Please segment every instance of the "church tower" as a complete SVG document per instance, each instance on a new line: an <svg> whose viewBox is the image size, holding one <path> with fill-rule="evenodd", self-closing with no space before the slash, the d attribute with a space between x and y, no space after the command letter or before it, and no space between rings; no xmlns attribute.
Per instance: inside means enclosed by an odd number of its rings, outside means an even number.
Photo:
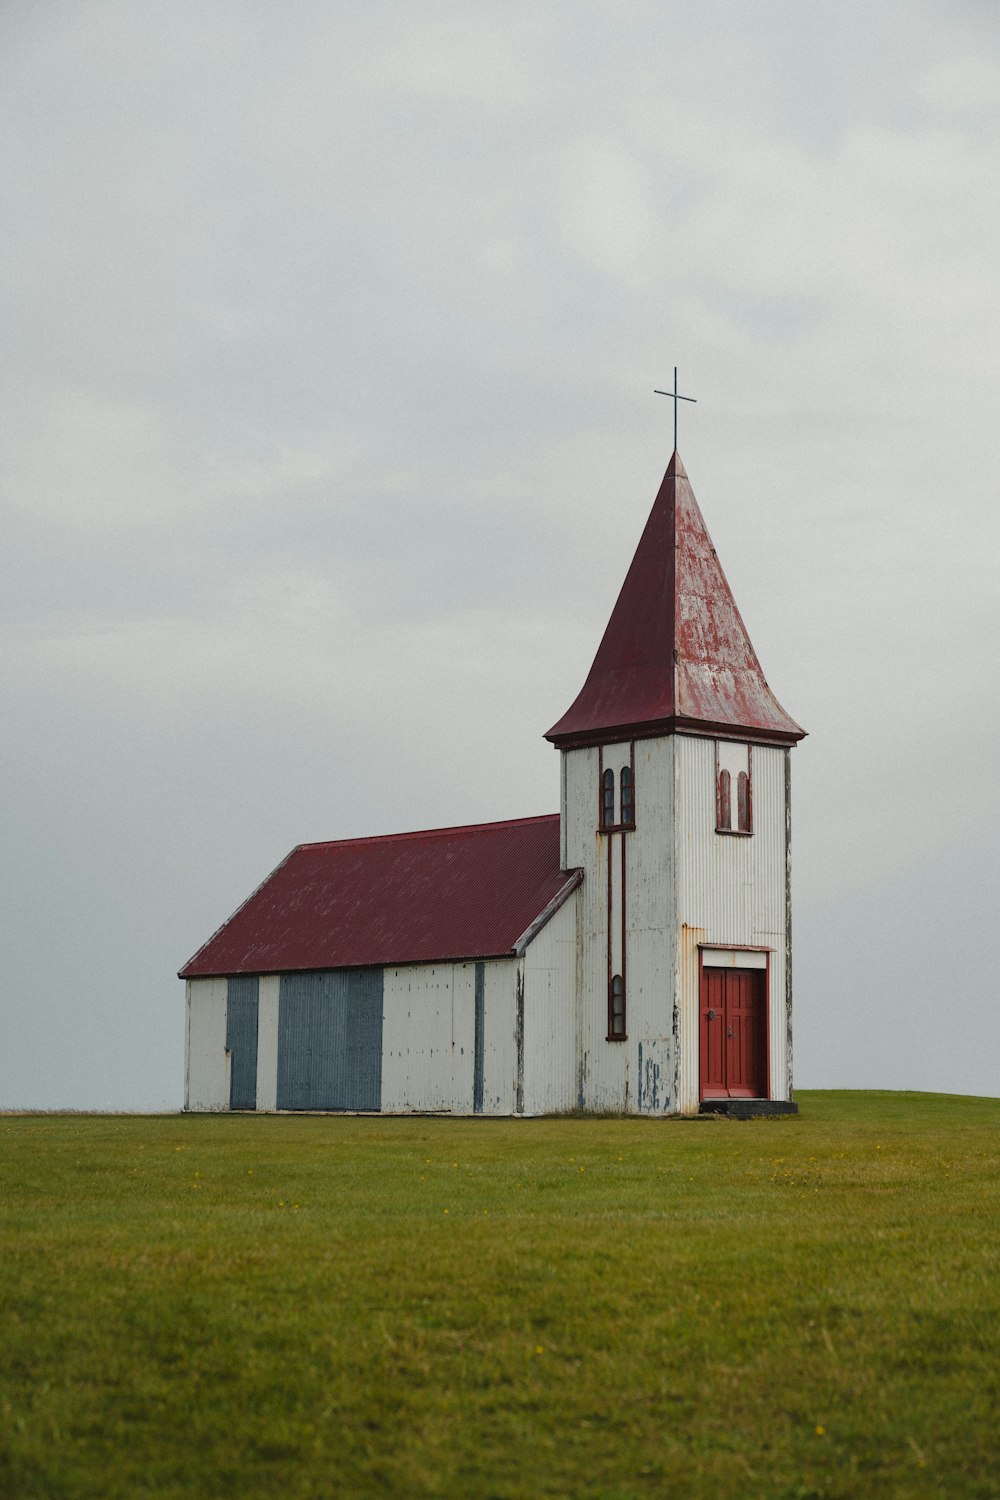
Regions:
<svg viewBox="0 0 1000 1500"><path fill-rule="evenodd" d="M578 1108L658 1114L714 1109L737 1113L793 1108L791 1023L790 750L806 733L783 710L766 682L680 459L675 450L585 684L571 707L545 736L561 750L561 864L585 872L578 894L576 1069Z"/></svg>

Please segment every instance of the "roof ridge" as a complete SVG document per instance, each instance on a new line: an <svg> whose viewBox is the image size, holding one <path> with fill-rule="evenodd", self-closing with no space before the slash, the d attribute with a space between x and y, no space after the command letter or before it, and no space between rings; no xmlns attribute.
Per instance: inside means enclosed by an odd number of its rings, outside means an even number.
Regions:
<svg viewBox="0 0 1000 1500"><path fill-rule="evenodd" d="M493 829L543 823L559 822L560 813L552 813L463 825L456 825L427 829L422 829L378 835L367 835L337 839L305 842L295 846L291 853L301 850L350 845L365 845L374 843L433 837L443 837L456 834L486 832Z"/></svg>

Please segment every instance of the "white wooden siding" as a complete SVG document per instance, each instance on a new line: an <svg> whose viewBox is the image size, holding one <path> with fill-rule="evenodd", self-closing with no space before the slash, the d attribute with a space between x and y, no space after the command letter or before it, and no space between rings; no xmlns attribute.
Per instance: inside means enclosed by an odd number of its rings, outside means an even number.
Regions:
<svg viewBox="0 0 1000 1500"><path fill-rule="evenodd" d="M678 1073L678 1108L696 1111L699 1101L698 944L709 943L770 949L769 1066L772 1098L787 1098L787 1043L785 985L785 850L784 749L776 747L753 745L753 834L749 838L715 832L715 745L711 739L676 736L677 822L677 959L681 980L677 1007L681 1045Z"/></svg>
<svg viewBox="0 0 1000 1500"><path fill-rule="evenodd" d="M660 1113L675 1109L673 1015L675 985L673 804L674 800L674 738L660 737L635 742L635 784L636 826L633 832L607 835L599 832L599 757L596 747L565 752L566 856L569 866L582 866L586 875L578 897L581 962L578 1102L584 1109ZM620 972L621 841L625 841L628 930L626 941L627 1041L607 1041L608 987L607 859L612 859L612 898L615 905L611 933L613 972ZM603 762L617 771L630 762L628 744L607 749Z"/></svg>
<svg viewBox="0 0 1000 1500"><path fill-rule="evenodd" d="M257 1100L257 1111L274 1111L277 1107L278 1030L280 976L262 976L259 982L258 1005Z"/></svg>
<svg viewBox="0 0 1000 1500"><path fill-rule="evenodd" d="M524 1007L524 1080L523 1109L526 1114L561 1112L576 1107L576 1065L575 1006L578 891L568 899L529 945L522 960Z"/></svg>
<svg viewBox="0 0 1000 1500"><path fill-rule="evenodd" d="M227 995L228 981L224 977L187 980L186 1005L186 1059L185 1108L194 1111L224 1110L229 1108L229 1058L226 1047Z"/></svg>
<svg viewBox="0 0 1000 1500"><path fill-rule="evenodd" d="M473 1112L474 1056L475 963L421 965L384 969L383 1002L382 1111L440 1111L464 1114Z"/></svg>
<svg viewBox="0 0 1000 1500"><path fill-rule="evenodd" d="M507 1116L516 1113L516 988L519 962L512 958L484 962L484 1069L483 1114Z"/></svg>
<svg viewBox="0 0 1000 1500"><path fill-rule="evenodd" d="M768 956L767 952L735 949L722 949L707 947L703 949L702 967L721 968L764 969L768 968Z"/></svg>
<svg viewBox="0 0 1000 1500"><path fill-rule="evenodd" d="M629 1109L652 1114L672 1113L677 1107L673 1086L674 1064L675 931L674 772L674 737L659 737L635 742L636 831L628 836L627 897L629 916L628 959Z"/></svg>

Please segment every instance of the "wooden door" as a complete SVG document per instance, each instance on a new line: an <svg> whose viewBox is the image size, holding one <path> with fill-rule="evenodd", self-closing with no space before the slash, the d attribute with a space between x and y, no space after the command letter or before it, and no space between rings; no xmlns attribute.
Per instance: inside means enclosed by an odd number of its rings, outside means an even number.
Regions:
<svg viewBox="0 0 1000 1500"><path fill-rule="evenodd" d="M702 1099L733 1097L764 1098L767 1094L765 1011L765 971L704 967L702 973L700 1013L700 1091Z"/></svg>

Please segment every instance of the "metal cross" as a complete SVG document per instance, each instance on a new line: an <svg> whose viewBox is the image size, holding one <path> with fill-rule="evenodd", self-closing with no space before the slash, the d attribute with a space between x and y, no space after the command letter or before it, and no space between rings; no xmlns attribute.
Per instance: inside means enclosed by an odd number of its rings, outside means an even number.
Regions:
<svg viewBox="0 0 1000 1500"><path fill-rule="evenodd" d="M677 425L678 401L685 400L696 404L696 399L678 394L677 387L677 367L674 367L674 382L673 391L667 391L655 390L654 393L670 397L674 402L674 451L677 451Z"/></svg>

